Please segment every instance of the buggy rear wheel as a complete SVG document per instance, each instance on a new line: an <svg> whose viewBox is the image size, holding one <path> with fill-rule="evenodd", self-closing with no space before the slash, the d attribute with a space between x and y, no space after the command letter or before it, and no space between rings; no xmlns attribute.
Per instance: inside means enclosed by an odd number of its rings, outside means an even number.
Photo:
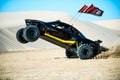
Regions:
<svg viewBox="0 0 120 80"><path fill-rule="evenodd" d="M78 49L77 51L77 55L78 55L80 59L90 59L94 57L95 56L93 48L89 45L87 44L81 44Z"/></svg>
<svg viewBox="0 0 120 80"><path fill-rule="evenodd" d="M27 43L29 42L25 40L22 35L23 35L23 32L24 28L22 28L18 30L16 34L16 36L17 40L21 43Z"/></svg>
<svg viewBox="0 0 120 80"><path fill-rule="evenodd" d="M69 58L78 58L77 54L75 54L71 52L66 49L66 57Z"/></svg>

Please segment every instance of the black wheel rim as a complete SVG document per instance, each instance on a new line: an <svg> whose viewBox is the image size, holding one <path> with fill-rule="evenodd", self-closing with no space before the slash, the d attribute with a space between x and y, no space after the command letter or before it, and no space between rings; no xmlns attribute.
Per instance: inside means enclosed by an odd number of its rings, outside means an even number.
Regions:
<svg viewBox="0 0 120 80"><path fill-rule="evenodd" d="M85 56L89 54L89 50L88 49L84 49L83 52L84 57Z"/></svg>
<svg viewBox="0 0 120 80"><path fill-rule="evenodd" d="M29 37L33 39L34 38L36 38L37 34L37 33L34 29L30 28L32 29L28 29L27 33Z"/></svg>

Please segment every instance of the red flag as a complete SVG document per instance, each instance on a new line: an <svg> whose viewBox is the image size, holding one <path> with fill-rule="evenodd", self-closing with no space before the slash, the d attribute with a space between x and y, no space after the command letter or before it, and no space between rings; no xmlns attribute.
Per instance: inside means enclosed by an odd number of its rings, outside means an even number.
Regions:
<svg viewBox="0 0 120 80"><path fill-rule="evenodd" d="M89 13L95 9L93 8L95 8L93 4L85 11L85 13Z"/></svg>
<svg viewBox="0 0 120 80"><path fill-rule="evenodd" d="M89 6L85 5L77 12L81 12L81 13L85 12L85 11L88 7Z"/></svg>
<svg viewBox="0 0 120 80"><path fill-rule="evenodd" d="M81 8L78 12L90 14L97 16L102 16L104 11L96 7L92 4L90 7L89 7L85 5Z"/></svg>

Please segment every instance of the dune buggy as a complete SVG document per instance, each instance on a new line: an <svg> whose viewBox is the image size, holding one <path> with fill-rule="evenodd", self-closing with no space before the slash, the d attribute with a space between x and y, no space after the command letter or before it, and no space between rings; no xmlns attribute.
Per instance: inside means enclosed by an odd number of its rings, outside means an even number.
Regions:
<svg viewBox="0 0 120 80"><path fill-rule="evenodd" d="M102 51L100 44L103 41L97 40L98 41L93 41L87 38L79 31L74 27L73 26L66 23L62 22L59 20L51 22L45 22L37 20L26 19L25 21L26 23L26 27L24 28L19 29L16 34L16 37L19 42L24 43L33 42L37 40L39 38L41 38L48 41L61 47L66 49L66 57L69 58L77 58L79 57L81 59L90 59L92 58Z"/></svg>

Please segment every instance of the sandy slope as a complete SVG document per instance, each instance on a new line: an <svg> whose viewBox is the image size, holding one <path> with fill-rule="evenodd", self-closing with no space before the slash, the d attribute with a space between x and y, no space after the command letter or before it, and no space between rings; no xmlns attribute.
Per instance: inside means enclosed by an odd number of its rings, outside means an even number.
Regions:
<svg viewBox="0 0 120 80"><path fill-rule="evenodd" d="M36 19L46 21L58 20L59 19L63 21L67 21L71 18L68 14L61 12L57 12L43 11L39 11L37 12L21 12L7 13L0 13L0 22L1 22L0 26L1 28L4 27L17 27L21 26L19 27L25 26L25 24L24 20L27 19Z"/></svg>
<svg viewBox="0 0 120 80"><path fill-rule="evenodd" d="M120 36L120 20L119 19L117 20L113 20L101 21L96 21L92 22L92 23L102 26L102 27L110 29L112 33L116 34L116 35ZM111 24L112 22L112 26Z"/></svg>
<svg viewBox="0 0 120 80"><path fill-rule="evenodd" d="M45 41L46 40L39 39L38 41L31 43L27 44L23 44L19 43L16 39L16 32L18 28L8 28L10 29L4 28L6 29L0 29L0 52L9 51L13 51L28 50L34 49L47 48L52 48L57 47L57 46Z"/></svg>
<svg viewBox="0 0 120 80"><path fill-rule="evenodd" d="M92 23L94 23L100 25L102 25L104 27L115 30L120 30L120 20L119 19L117 20L113 20L101 21L96 21ZM112 23L114 25L109 24Z"/></svg>
<svg viewBox="0 0 120 80"><path fill-rule="evenodd" d="M3 51L10 51L21 50L41 48L43 47L43 48L52 46L55 47L56 47L56 46L49 43L43 40L39 40L33 43L26 44L24 45L20 43L17 41L15 36L18 29L25 27L25 24L24 19L28 18L29 19L37 19L45 21L50 21L59 20L59 19L64 22L71 24L73 23L73 24L76 28L80 30L86 37L92 40L96 40L99 39L103 41L104 42L100 45L102 45L108 48L115 47L119 45L120 45L120 39L119 35L113 34L115 33L111 32L111 30L106 28L101 25L99 25L89 22L77 20L74 22L75 23L71 22L72 17L65 13L61 12L53 12L43 11L39 12L26 12L10 13L0 13L0 39L1 37L0 42L0 52ZM113 25L115 21L112 23L111 21L109 24ZM120 22L118 19L117 22L119 21ZM106 24L108 24L107 22ZM117 26L119 26L118 24ZM114 32L116 32L115 30ZM118 33L120 33L119 31ZM47 45L51 45L49 46ZM41 44L38 44L39 43Z"/></svg>

